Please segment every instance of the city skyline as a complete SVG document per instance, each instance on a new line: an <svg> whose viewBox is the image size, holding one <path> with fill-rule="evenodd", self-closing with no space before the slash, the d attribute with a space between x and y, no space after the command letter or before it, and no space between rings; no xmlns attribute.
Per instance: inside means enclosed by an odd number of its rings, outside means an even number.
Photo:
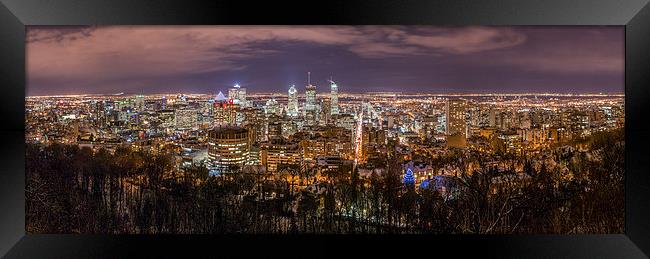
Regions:
<svg viewBox="0 0 650 259"><path fill-rule="evenodd" d="M345 89L342 93L379 92L429 93L525 93L623 93L624 41L622 28L598 26L581 27L573 26L446 27L416 26L303 26L294 27L274 26L139 26L67 27L29 27L27 34L27 96L83 94L113 94L122 92L131 94L198 93L212 94L239 83L251 93L286 92L292 84L303 95L307 84L306 72L312 72L312 81L318 94L327 92L330 77Z"/></svg>
<svg viewBox="0 0 650 259"><path fill-rule="evenodd" d="M619 27L475 27L315 26L303 27L260 26L120 27L32 28L28 30L28 82L25 112L26 233L194 234L225 233L256 234L324 234L329 233L398 234L609 234L624 233L625 105L623 71L622 39ZM49 96L34 96L40 91L57 93ZM68 96L65 92L88 93Z"/></svg>

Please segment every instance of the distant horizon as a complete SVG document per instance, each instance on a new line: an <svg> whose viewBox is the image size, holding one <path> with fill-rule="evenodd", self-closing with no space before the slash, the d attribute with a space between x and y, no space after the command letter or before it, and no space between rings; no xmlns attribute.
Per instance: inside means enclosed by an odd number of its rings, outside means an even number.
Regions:
<svg viewBox="0 0 650 259"><path fill-rule="evenodd" d="M548 95L557 96L586 95L605 95L624 96L626 92L488 92L449 92L445 93L441 92L415 92L393 91L379 91L357 92L352 92L342 91L339 89L338 94L394 94L417 95L438 95L442 96L451 95ZM69 96L116 96L157 95L174 95L178 94L197 95L216 95L220 91L216 91L216 93L200 92L202 93L192 92L169 92L147 93L122 92L120 93L88 93L66 94L34 95L26 95L26 97L56 97L60 96L64 97ZM281 92L275 91L273 92L247 92L248 95L269 94L288 94L285 92ZM329 91L323 91L321 92L317 92L317 95L327 95ZM222 91L226 96L228 87ZM304 90L302 94L299 90L297 95L304 95Z"/></svg>

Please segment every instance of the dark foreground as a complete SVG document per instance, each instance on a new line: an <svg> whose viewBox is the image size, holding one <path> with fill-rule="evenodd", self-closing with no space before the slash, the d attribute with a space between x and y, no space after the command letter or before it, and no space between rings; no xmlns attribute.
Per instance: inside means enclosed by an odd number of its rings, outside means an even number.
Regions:
<svg viewBox="0 0 650 259"><path fill-rule="evenodd" d="M433 164L444 166L450 164L477 163L479 167L470 172L461 172L455 179L459 186L453 197L445 196L434 189L421 189L402 183L402 161L393 160L385 165L385 174L363 178L353 171L332 172L319 186L319 192L310 192L302 189L314 181L314 175L308 170L288 167L273 175L260 174L252 171L237 172L225 177L211 177L205 168L175 169L172 156L133 151L129 148L119 148L112 154L104 149L97 152L74 145L41 145L27 144L26 165L26 228L28 233L414 233L472 233L476 234L547 233L566 234L585 233L602 234L623 233L624 219L623 181L624 171L624 130L596 134L576 145L586 146L587 151L568 151L559 147L549 151L555 164L550 165L525 156L502 155L498 157L507 170L499 170L486 164L486 154L461 155L450 151L447 156L434 159ZM524 177L502 177L519 165L523 167Z"/></svg>

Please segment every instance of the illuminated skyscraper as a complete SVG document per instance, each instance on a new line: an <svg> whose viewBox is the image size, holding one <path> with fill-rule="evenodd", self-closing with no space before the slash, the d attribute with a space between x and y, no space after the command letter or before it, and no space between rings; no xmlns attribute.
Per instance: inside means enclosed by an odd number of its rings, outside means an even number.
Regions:
<svg viewBox="0 0 650 259"><path fill-rule="evenodd" d="M321 107L319 115L319 125L324 125L328 124L331 120L332 116L331 114L331 110L330 99L322 99L319 106Z"/></svg>
<svg viewBox="0 0 650 259"><path fill-rule="evenodd" d="M233 100L233 104L238 105L242 107L247 107L246 92L246 88L242 88L239 84L234 85L232 89L231 87L228 92L228 98Z"/></svg>
<svg viewBox="0 0 650 259"><path fill-rule="evenodd" d="M330 106L331 104L330 113L333 115L335 115L339 113L338 104L338 88L335 82L331 80L330 79L331 86L330 84L331 89L330 96Z"/></svg>
<svg viewBox="0 0 650 259"><path fill-rule="evenodd" d="M308 85L306 86L305 101L305 111L314 110L315 110L316 104L316 86L312 85L310 82L310 72L308 72Z"/></svg>
<svg viewBox="0 0 650 259"><path fill-rule="evenodd" d="M298 116L298 104L297 91L294 85L293 85L289 88L288 93L287 116L294 117Z"/></svg>
<svg viewBox="0 0 650 259"><path fill-rule="evenodd" d="M142 95L137 95L135 101L135 105L136 111L141 112L145 111L144 110L145 105L144 96Z"/></svg>
<svg viewBox="0 0 650 259"><path fill-rule="evenodd" d="M279 114L280 111L278 103L275 99L269 99L266 103L264 107L265 112L267 116L275 115Z"/></svg>
<svg viewBox="0 0 650 259"><path fill-rule="evenodd" d="M309 125L314 125L317 119L316 118L316 112L317 114L316 107L316 86L312 85L310 82L310 72L308 72L308 85L306 86L305 101L305 105L304 109L305 115L305 122Z"/></svg>
<svg viewBox="0 0 650 259"><path fill-rule="evenodd" d="M214 106L214 122L215 126L226 125L235 125L236 113L232 99L228 100L223 94L224 93L220 92L215 99Z"/></svg>
<svg viewBox="0 0 650 259"><path fill-rule="evenodd" d="M454 147L465 147L466 145L467 130L466 113L467 107L466 100L457 99L453 100L447 100L447 121L447 145Z"/></svg>
<svg viewBox="0 0 650 259"><path fill-rule="evenodd" d="M241 125L247 128L252 136L251 139L254 142L260 142L265 140L266 136L266 117L263 109L251 107L243 108L242 112L244 119Z"/></svg>

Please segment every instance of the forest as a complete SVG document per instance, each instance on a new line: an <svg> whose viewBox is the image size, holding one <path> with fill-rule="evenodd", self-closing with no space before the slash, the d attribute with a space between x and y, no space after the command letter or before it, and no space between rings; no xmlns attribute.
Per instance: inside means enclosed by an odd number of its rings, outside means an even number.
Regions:
<svg viewBox="0 0 650 259"><path fill-rule="evenodd" d="M422 189L403 183L403 161L389 158L383 174L361 177L356 169L328 173L328 181L319 183L317 192L305 190L295 182L312 183L315 172L294 166L282 166L277 174L267 174L250 170L242 170L222 176L210 176L206 168L177 169L172 155L136 151L126 146L118 148L113 152L60 144L26 144L26 229L28 233L73 233L132 234L184 233L188 234L255 233L339 233L500 234L533 233L537 234L624 233L624 129L598 133L570 144L586 146L586 151L564 149L557 147L549 151L551 161L565 166L559 167L525 156L503 156L501 162L513 168L516 163L522 163L526 181L517 178L495 181L496 177L510 173L489 166L486 156L459 157L455 152L430 162L441 167L452 163L464 169L463 163L478 163L478 168L457 174L458 192L453 199L448 199L435 189Z"/></svg>

